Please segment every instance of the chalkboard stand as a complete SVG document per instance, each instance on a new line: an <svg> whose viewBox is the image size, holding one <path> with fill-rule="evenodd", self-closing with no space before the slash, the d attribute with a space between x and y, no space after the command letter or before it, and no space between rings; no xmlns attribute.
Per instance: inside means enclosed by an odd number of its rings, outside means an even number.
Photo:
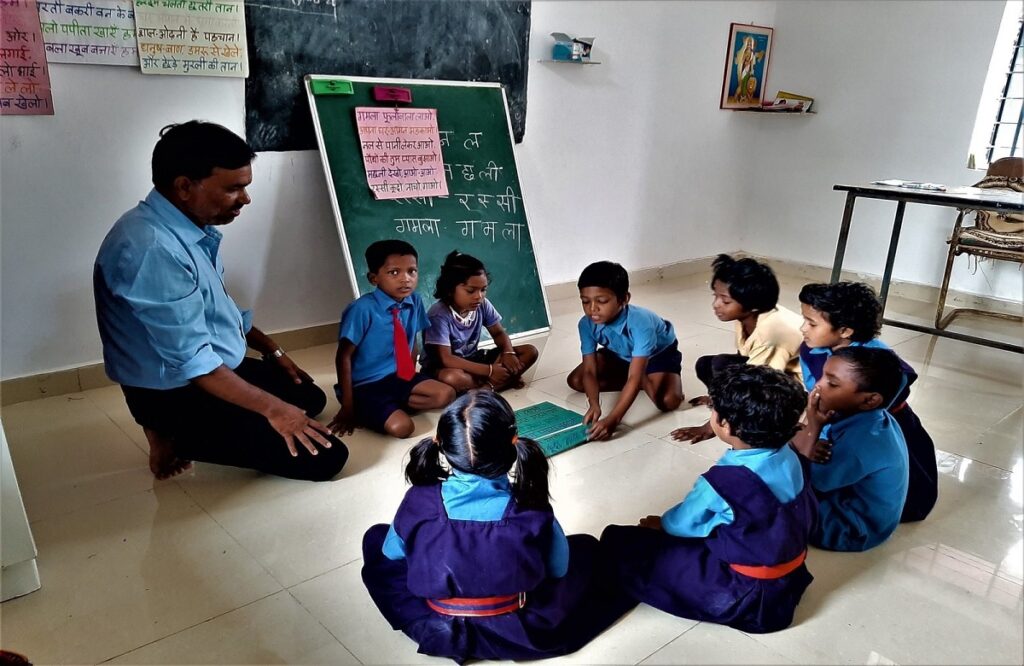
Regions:
<svg viewBox="0 0 1024 666"><path fill-rule="evenodd" d="M518 212L511 222L491 223L519 229L518 241L519 250L505 249L492 225L490 241L483 241L478 230L476 244L466 238L466 230L451 236L452 229L470 214L466 212L450 213L461 195L433 199L430 208L432 217L445 218L438 223L448 225L448 236L438 233L439 241L428 234L411 239L420 254L420 292L428 304L440 264L454 243L460 250L478 256L497 276L488 294L503 316L503 325L511 338L518 341L550 332L550 310L533 249L528 217L512 142L513 135L504 88L498 83L424 80L310 74L305 76L306 88L330 198L354 298L373 289L365 279L361 249L371 241L387 237L399 237L391 219L410 215L407 205L396 208L395 200L373 202L354 129L353 109L357 106L395 107L394 102L374 102L367 96L371 86L398 86L412 89L414 108L438 108L438 117L466 112L464 101L476 103L481 112L471 118L488 116L487 136L494 138L496 152L483 159L497 159L506 166L507 180L519 190ZM314 88L323 88L321 81L340 79L354 84L354 94L315 96ZM449 192L469 187L450 174ZM448 150L443 149L446 162L461 155ZM495 220L494 203L486 215ZM478 122L462 118L463 125ZM352 217L346 230L345 215ZM484 92L495 89L500 95Z"/></svg>

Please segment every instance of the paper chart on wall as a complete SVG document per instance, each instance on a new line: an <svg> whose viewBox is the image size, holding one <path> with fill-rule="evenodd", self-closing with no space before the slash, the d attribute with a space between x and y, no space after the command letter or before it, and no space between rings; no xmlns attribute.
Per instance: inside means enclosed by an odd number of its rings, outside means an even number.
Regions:
<svg viewBox="0 0 1024 666"><path fill-rule="evenodd" d="M79 0L82 4L57 0L39 0L38 5L42 32L45 43L46 57L49 62L79 64L96 64L138 66L139 62L135 30L134 11L130 0Z"/></svg>
<svg viewBox="0 0 1024 666"><path fill-rule="evenodd" d="M0 115L53 115L54 111L49 76L37 8L35 0L0 0L0 96Z"/></svg>
<svg viewBox="0 0 1024 666"><path fill-rule="evenodd" d="M442 157L436 109L364 107L355 107L356 122L368 184L376 199L447 196L448 190Z"/></svg>
<svg viewBox="0 0 1024 666"><path fill-rule="evenodd" d="M232 77L248 77L248 62L243 1L239 0L134 0L137 40L142 73L147 74L163 74Z"/></svg>

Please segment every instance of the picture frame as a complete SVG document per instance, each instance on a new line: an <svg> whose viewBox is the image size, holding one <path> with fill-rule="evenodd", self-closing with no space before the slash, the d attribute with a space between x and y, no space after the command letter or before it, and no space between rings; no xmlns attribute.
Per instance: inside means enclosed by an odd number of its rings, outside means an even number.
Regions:
<svg viewBox="0 0 1024 666"><path fill-rule="evenodd" d="M720 105L720 109L739 109L760 108L766 92L766 83L774 28L749 24L731 23L730 29Z"/></svg>

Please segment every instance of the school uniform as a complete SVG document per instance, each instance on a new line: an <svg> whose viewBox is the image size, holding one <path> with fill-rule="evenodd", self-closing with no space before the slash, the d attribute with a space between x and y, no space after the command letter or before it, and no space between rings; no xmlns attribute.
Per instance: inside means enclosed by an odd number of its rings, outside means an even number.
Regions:
<svg viewBox="0 0 1024 666"><path fill-rule="evenodd" d="M440 346L449 347L453 355L475 363L493 364L501 354L501 350L496 348L479 351L478 347L483 329L501 323L502 317L488 300L484 299L477 310L472 312L472 319L467 322L460 322L454 315L450 306L439 300L427 310L429 325L424 334L424 347L420 359L422 373L435 378L442 367L437 349Z"/></svg>
<svg viewBox="0 0 1024 666"><path fill-rule="evenodd" d="M759 314L754 329L749 336L744 334L742 325L739 321L735 322L735 342L738 354L724 354L704 356L697 360L695 368L698 377L708 388L715 376L727 367L744 364L765 366L789 373L798 379L800 375L800 364L798 351L803 339L800 330L803 317L781 305Z"/></svg>
<svg viewBox="0 0 1024 666"><path fill-rule="evenodd" d="M351 302L343 311L339 329L339 340L348 339L356 348L352 357L351 366L355 411L360 424L379 432L384 432L384 424L395 410L408 408L408 399L417 384L429 378L418 372L409 380L400 379L396 374L397 366L395 355L395 310L406 335L411 355L418 334L428 327L429 323L422 300L416 292L398 302L379 288ZM334 387L338 400L342 400L340 386L336 383Z"/></svg>
<svg viewBox="0 0 1024 666"><path fill-rule="evenodd" d="M906 444L902 431L892 415L882 408L856 413L826 426L821 436L832 443L831 461L824 464L812 463L810 469L811 482L819 501L819 518L810 543L822 548L839 551L863 551L880 544L891 535L899 523L907 495L909 463Z"/></svg>
<svg viewBox="0 0 1024 666"><path fill-rule="evenodd" d="M634 357L648 357L646 374L665 372L681 373L681 358L674 329L671 323L650 310L628 303L614 320L605 324L598 324L585 315L579 320L578 329L581 342L581 352L583 356L597 353L602 355L607 364L629 364Z"/></svg>
<svg viewBox="0 0 1024 666"><path fill-rule="evenodd" d="M904 378L904 386L895 397L889 410L899 425L906 441L909 463L909 483L906 501L901 518L901 523L925 519L936 503L938 492L938 478L935 445L919 418L907 402L911 386L918 378L916 371L900 358L900 363ZM799 352L800 363L805 386L809 392L822 375L825 362L832 354L832 349L827 347L811 348L802 342ZM852 342L850 346L860 346L889 349L887 345L876 338L866 343Z"/></svg>
<svg viewBox="0 0 1024 666"><path fill-rule="evenodd" d="M395 630L401 630L419 644L420 653L451 658L460 663L470 659L532 660L567 654L578 650L635 605L634 601L606 589L596 577L597 540L588 535L565 536L550 510L521 509L512 498L507 477L489 479L457 471L443 483L409 488L391 526L375 525L366 532L363 542L363 580L377 607Z"/></svg>
<svg viewBox="0 0 1024 666"><path fill-rule="evenodd" d="M685 500L662 516L662 530L628 526L607 526L601 537L602 555L619 583L631 597L679 617L724 624L750 633L767 633L790 626L796 605L813 578L804 563L809 536L816 519L816 501L799 455L787 444L776 450L764 448L727 451L718 462L699 478Z"/></svg>

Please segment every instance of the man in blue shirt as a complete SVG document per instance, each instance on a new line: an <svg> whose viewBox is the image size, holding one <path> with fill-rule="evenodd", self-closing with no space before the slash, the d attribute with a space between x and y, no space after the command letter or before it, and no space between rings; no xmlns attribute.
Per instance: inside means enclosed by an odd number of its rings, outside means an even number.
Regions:
<svg viewBox="0 0 1024 666"><path fill-rule="evenodd" d="M326 405L326 396L271 338L252 325L252 312L240 310L225 290L219 247L223 234L215 227L232 222L250 201L246 188L252 181L251 161L256 155L242 138L216 124L194 121L163 128L151 158L154 188L140 204L120 217L103 242L94 265L94 293L106 373L121 386L134 419L143 427L150 446L150 468L159 480L184 472L196 460L249 468L292 478L326 480L336 475L347 461L348 449L313 418ZM248 346L263 354L263 360L244 357Z"/></svg>

